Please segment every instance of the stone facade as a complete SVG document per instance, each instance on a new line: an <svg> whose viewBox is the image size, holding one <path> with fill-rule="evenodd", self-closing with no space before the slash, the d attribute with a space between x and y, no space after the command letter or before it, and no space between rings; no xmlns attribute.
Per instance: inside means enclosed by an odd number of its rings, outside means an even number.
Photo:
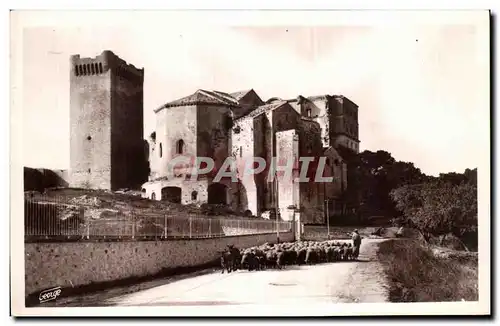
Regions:
<svg viewBox="0 0 500 326"><path fill-rule="evenodd" d="M70 87L70 186L77 187L104 189L136 188L146 181L148 172L143 137L143 93L144 71L128 64L110 51L106 51L94 58L82 58L78 55L71 56Z"/></svg>
<svg viewBox="0 0 500 326"><path fill-rule="evenodd" d="M359 149L357 107L354 103L342 96L328 96L299 97L289 100L273 98L264 103L254 90L228 94L217 91L198 90L191 95L166 104L156 110L156 129L149 140L149 159L151 170L149 181L143 185L144 197L175 201L185 204L198 203L226 204L241 212L249 211L256 216L277 208L282 219L287 219L291 208L295 208L303 223L316 224L326 223L325 200L330 203L329 214L337 214L342 211L341 195L347 184L346 165L337 151L337 147L345 147L356 153ZM299 157L314 157L311 167L317 166L320 156L326 159L323 177L333 177L333 181L328 183L315 182L313 169L309 172L310 182L294 182L300 171ZM293 177L283 180L278 177L278 182L270 180L269 171L273 158L278 159L278 165L284 165L289 158L295 161ZM211 157L215 162L215 171L191 177L195 157ZM225 179L215 183L213 178L227 158L232 158L235 164L229 168L237 174L237 180ZM170 161L180 155L192 158L186 169L169 176L167 167ZM259 174L245 174L248 169L255 168L254 157L264 158L267 167Z"/></svg>

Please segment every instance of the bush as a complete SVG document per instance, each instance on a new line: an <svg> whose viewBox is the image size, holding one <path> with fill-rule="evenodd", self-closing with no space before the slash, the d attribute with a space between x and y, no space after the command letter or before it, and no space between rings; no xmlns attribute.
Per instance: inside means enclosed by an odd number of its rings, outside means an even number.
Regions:
<svg viewBox="0 0 500 326"><path fill-rule="evenodd" d="M477 217L477 185L472 183L464 182L457 185L450 182L437 181L416 185L404 186L392 191L391 196L396 204L397 209L401 211L406 219L425 234L429 234L438 235L451 233L461 238L467 234L476 233L478 224Z"/></svg>
<svg viewBox="0 0 500 326"><path fill-rule="evenodd" d="M478 301L478 269L477 260L460 260L436 258L430 249L423 246L421 242L413 240L391 240L380 243L378 257L384 268L388 281L390 302L427 302L460 301Z"/></svg>
<svg viewBox="0 0 500 326"><path fill-rule="evenodd" d="M234 211L227 205L221 204L207 204L205 203L200 206L201 212L204 215L212 216L229 215L233 215Z"/></svg>

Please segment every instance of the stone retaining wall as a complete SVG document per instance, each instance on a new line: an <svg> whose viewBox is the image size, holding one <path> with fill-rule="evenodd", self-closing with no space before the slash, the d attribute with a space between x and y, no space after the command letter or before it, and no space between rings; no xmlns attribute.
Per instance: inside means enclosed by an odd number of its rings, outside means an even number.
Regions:
<svg viewBox="0 0 500 326"><path fill-rule="evenodd" d="M245 248L269 242L276 242L276 233L249 235L204 239L155 241L90 242L25 243L25 294L29 295L52 287L74 287L87 285L95 283L116 281L133 277L139 277L157 274L163 270L184 267L190 267L207 264L217 259L219 255L218 251L224 250L228 244L233 244L239 248ZM293 241L293 232L280 233L280 241Z"/></svg>

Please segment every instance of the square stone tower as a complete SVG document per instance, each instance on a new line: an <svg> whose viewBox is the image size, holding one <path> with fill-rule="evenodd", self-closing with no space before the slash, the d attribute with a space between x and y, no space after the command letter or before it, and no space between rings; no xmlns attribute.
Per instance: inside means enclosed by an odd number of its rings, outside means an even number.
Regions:
<svg viewBox="0 0 500 326"><path fill-rule="evenodd" d="M123 188L136 189L147 180L147 162L143 136L143 95L144 69L138 69L132 65L127 63L110 51L104 51L95 58L82 58L78 55L71 55L70 85L70 187L114 190Z"/></svg>

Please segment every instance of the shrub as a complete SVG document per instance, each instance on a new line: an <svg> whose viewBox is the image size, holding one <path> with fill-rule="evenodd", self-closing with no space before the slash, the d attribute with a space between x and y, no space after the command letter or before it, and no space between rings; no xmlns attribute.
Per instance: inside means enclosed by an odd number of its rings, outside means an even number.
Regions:
<svg viewBox="0 0 500 326"><path fill-rule="evenodd" d="M469 260L441 259L434 256L430 249L422 245L422 243L414 240L391 240L380 243L378 257L384 268L389 285L389 296L391 302L432 302L455 301L478 301L478 271L477 260Z"/></svg>

